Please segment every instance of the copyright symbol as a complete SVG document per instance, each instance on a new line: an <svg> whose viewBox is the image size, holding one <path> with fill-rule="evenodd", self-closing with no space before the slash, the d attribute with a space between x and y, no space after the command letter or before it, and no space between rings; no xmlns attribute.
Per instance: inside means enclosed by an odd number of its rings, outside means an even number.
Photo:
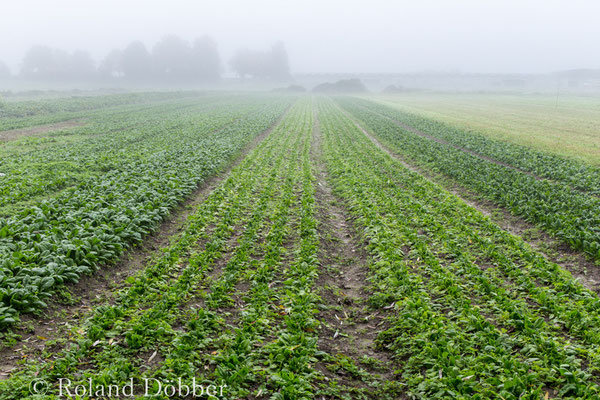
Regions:
<svg viewBox="0 0 600 400"><path fill-rule="evenodd" d="M49 385L45 380L41 379L35 379L30 382L29 389L31 394L36 395L45 395L49 388Z"/></svg>

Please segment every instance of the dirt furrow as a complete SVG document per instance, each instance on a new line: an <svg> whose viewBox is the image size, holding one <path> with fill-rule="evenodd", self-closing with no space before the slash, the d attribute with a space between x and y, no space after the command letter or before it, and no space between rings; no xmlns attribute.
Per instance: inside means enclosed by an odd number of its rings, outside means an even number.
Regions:
<svg viewBox="0 0 600 400"><path fill-rule="evenodd" d="M350 357L359 365L372 375L388 380L394 380L394 363L390 354L377 348L374 342L378 332L385 329L386 317L381 312L369 310L367 303L368 295L368 278L370 259L362 239L353 227L352 220L342 203L333 192L325 166L321 147L322 137L316 115L311 152L311 160L315 169L316 185L316 199L318 210L321 270L319 276L318 284L325 307L321 314L323 324L319 337L319 348L333 357ZM358 388L366 388L366 383L340 369L334 374L324 368L319 368L328 378L338 379L345 385Z"/></svg>
<svg viewBox="0 0 600 400"><path fill-rule="evenodd" d="M62 130L70 128L83 126L86 124L80 119L75 119L61 122L30 127L3 131L0 131L0 142L12 141L23 137L32 136L49 132Z"/></svg>

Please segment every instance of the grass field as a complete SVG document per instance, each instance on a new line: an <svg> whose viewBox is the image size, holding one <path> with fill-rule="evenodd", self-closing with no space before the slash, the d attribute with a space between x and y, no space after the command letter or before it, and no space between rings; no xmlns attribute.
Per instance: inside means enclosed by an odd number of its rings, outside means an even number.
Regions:
<svg viewBox="0 0 600 400"><path fill-rule="evenodd" d="M113 391L128 385L138 398L191 398L190 386L212 387L212 399L600 399L600 168L544 150L542 145L523 146L417 114L363 98L301 95L191 93L157 93L5 103L0 157L0 399L49 398L116 398Z"/></svg>
<svg viewBox="0 0 600 400"><path fill-rule="evenodd" d="M554 153L563 156L578 159L594 165L600 165L600 99L592 96L583 97L566 94L553 95L469 94L415 93L369 96L375 100L402 110L413 112L466 129L478 132L500 139Z"/></svg>

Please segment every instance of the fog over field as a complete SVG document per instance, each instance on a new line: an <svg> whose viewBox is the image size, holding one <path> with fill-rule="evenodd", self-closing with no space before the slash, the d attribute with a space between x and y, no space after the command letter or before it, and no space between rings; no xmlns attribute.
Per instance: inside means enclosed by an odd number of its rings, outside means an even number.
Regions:
<svg viewBox="0 0 600 400"><path fill-rule="evenodd" d="M89 51L94 61L99 62L114 48L122 48L134 40L140 40L150 48L166 34L175 34L189 41L208 34L217 44L225 69L229 71L228 61L238 48L264 49L281 40L289 53L292 73L400 73L430 71L475 73L543 73L576 68L600 68L600 26L597 22L600 6L599 2L579 0L435 1L390 1L306 0L300 1L260 0L250 1L228 0L172 0L168 2L152 0L54 0L22 0L3 3L0 30L3 41L0 50L0 58L17 74L25 51L33 45L47 45L71 52L79 49Z"/></svg>
<svg viewBox="0 0 600 400"><path fill-rule="evenodd" d="M153 398L168 399L344 400L453 399L497 400L600 399L600 0L3 0L0 10L0 309L0 400Z"/></svg>

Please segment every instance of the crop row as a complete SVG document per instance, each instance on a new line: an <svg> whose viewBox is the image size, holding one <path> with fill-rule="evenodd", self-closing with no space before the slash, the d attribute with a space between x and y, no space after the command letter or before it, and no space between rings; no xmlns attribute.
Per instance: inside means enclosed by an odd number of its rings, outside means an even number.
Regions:
<svg viewBox="0 0 600 400"><path fill-rule="evenodd" d="M600 169L577 161L533 149L529 147L493 139L479 133L465 131L434 120L421 117L417 115L401 111L369 101L360 99L353 99L352 102L384 116L451 144L530 173L536 176L560 182L584 192L600 196Z"/></svg>
<svg viewBox="0 0 600 400"><path fill-rule="evenodd" d="M545 180L539 180L527 174L489 161L450 146L419 135L399 126L389 119L359 106L349 101L341 101L343 107L366 125L385 146L418 164L449 177L465 187L481 195L506 208L513 213L540 225L548 232L560 238L574 248L582 250L596 259L600 259L600 198L575 191L564 185Z"/></svg>
<svg viewBox="0 0 600 400"><path fill-rule="evenodd" d="M378 335L381 347L392 350L400 363L400 371L409 396L417 398L477 398L540 399L550 395L562 398L597 398L600 388L597 381L600 350L600 300L565 271L528 247L522 240L503 231L482 215L429 181L409 170L374 146L361 130L330 101L321 99L319 117L325 138L324 149L336 191L346 202L369 244L369 248L376 261L372 269L372 279L375 289L371 299L372 305L378 307L393 305L396 314L390 319L390 328Z"/></svg>
<svg viewBox="0 0 600 400"><path fill-rule="evenodd" d="M141 158L120 168L112 169L98 176L93 176L52 198L25 209L0 223L0 303L4 305L0 313L0 326L14 322L16 313L37 311L45 306L44 301L52 292L54 287L63 283L77 281L80 275L90 273L101 266L115 260L128 247L139 242L160 223L173 207L209 176L225 166L250 140L273 124L287 106L285 101L271 102L259 112L223 125L213 134L194 128L194 122L184 129L171 131L162 138L160 151L150 151Z"/></svg>

